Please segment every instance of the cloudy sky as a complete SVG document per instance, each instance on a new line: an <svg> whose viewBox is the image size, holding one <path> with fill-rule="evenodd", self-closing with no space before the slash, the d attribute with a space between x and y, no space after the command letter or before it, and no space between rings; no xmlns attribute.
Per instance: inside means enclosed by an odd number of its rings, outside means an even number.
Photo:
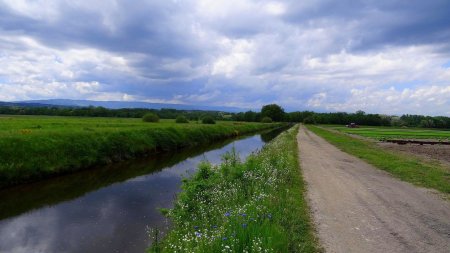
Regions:
<svg viewBox="0 0 450 253"><path fill-rule="evenodd" d="M0 101L59 98L158 102L229 106L256 108L268 103L277 103L289 110L346 111L351 112L361 109L365 111L393 114L414 113L450 116L450 0L361 0L293 0L277 1L255 0L104 0L56 0L0 0Z"/></svg>

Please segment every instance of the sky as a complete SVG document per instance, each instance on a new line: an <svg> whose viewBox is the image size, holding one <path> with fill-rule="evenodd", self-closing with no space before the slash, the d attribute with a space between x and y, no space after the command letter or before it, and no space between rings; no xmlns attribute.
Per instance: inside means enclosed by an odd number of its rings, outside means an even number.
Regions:
<svg viewBox="0 0 450 253"><path fill-rule="evenodd" d="M67 0L0 0L0 101L11 101L55 98L149 102L225 106L258 109L264 104L277 103L289 111L296 110L366 112L398 115L406 113L450 116L450 0L360 0L301 0L270 1L262 0L93 0L87 1Z"/></svg>

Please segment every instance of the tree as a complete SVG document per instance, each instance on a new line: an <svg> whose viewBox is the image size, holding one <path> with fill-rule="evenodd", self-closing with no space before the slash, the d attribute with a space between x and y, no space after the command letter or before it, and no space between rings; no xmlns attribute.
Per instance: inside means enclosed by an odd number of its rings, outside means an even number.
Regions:
<svg viewBox="0 0 450 253"><path fill-rule="evenodd" d="M310 116L306 117L303 121L304 124L314 124L316 123L313 117L314 116Z"/></svg>
<svg viewBox="0 0 450 253"><path fill-rule="evenodd" d="M248 111L244 113L244 121L251 122L252 122L256 121L257 113L252 111Z"/></svg>
<svg viewBox="0 0 450 253"><path fill-rule="evenodd" d="M283 120L285 115L284 109L278 105L276 104L270 104L268 105L264 105L261 110L261 113L262 117L268 117L272 119L273 121L277 121L278 122Z"/></svg>
<svg viewBox="0 0 450 253"><path fill-rule="evenodd" d="M263 123L272 123L272 119L269 117L263 117L261 121Z"/></svg>
<svg viewBox="0 0 450 253"><path fill-rule="evenodd" d="M143 121L146 122L157 122L159 121L159 117L156 114L152 113L148 113L143 116Z"/></svg>
<svg viewBox="0 0 450 253"><path fill-rule="evenodd" d="M425 128L433 128L435 125L433 119L431 117L427 117L426 119L421 120L420 125L418 126Z"/></svg>
<svg viewBox="0 0 450 253"><path fill-rule="evenodd" d="M206 116L202 119L202 123L205 124L215 124L215 120L210 116Z"/></svg>
<svg viewBox="0 0 450 253"><path fill-rule="evenodd" d="M175 122L178 123L189 123L188 119L184 116L183 115L179 115L179 117L178 115Z"/></svg>

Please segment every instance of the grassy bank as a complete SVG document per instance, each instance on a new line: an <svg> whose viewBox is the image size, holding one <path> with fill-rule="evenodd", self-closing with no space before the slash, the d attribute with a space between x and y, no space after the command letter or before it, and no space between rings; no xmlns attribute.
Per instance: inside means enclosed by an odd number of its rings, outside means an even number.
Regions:
<svg viewBox="0 0 450 253"><path fill-rule="evenodd" d="M197 173L191 178L184 181L182 187L183 191L179 195L174 208L167 212L174 225L173 229L162 242L155 242L149 252L318 252L318 247L311 228L308 209L304 197L305 187L299 170L298 151L296 140L297 126L282 134L268 144L259 152L252 155L244 162L240 162L235 153L226 154L222 164L215 166L205 163L201 164Z"/></svg>
<svg viewBox="0 0 450 253"><path fill-rule="evenodd" d="M0 187L6 186L90 167L149 154L179 149L261 130L276 127L276 124L247 123L221 122L215 125L206 125L193 123L185 124L175 124L173 120L159 123L144 123L135 119L117 119L53 117L1 117L0 122Z"/></svg>
<svg viewBox="0 0 450 253"><path fill-rule="evenodd" d="M377 167L388 172L404 181L410 182L416 185L435 189L444 193L450 193L450 172L436 164L427 163L417 158L385 150L379 147L374 143L354 138L344 134L330 131L319 127L308 125L308 129L312 131L345 152L360 158Z"/></svg>

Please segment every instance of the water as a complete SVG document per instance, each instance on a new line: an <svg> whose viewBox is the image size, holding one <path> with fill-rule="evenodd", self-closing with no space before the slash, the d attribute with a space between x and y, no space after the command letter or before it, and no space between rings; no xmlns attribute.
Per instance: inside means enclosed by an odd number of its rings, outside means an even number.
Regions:
<svg viewBox="0 0 450 253"><path fill-rule="evenodd" d="M213 163L219 163L223 154L234 147L243 159L280 133L282 130L216 143L211 145L171 154L166 154L155 157L81 172L47 180L41 182L0 191L0 252L16 253L20 252L144 252L149 245L148 227L157 228L163 231L167 231L169 224L157 208L170 208L180 188L182 178L194 172L199 162L206 160Z"/></svg>

